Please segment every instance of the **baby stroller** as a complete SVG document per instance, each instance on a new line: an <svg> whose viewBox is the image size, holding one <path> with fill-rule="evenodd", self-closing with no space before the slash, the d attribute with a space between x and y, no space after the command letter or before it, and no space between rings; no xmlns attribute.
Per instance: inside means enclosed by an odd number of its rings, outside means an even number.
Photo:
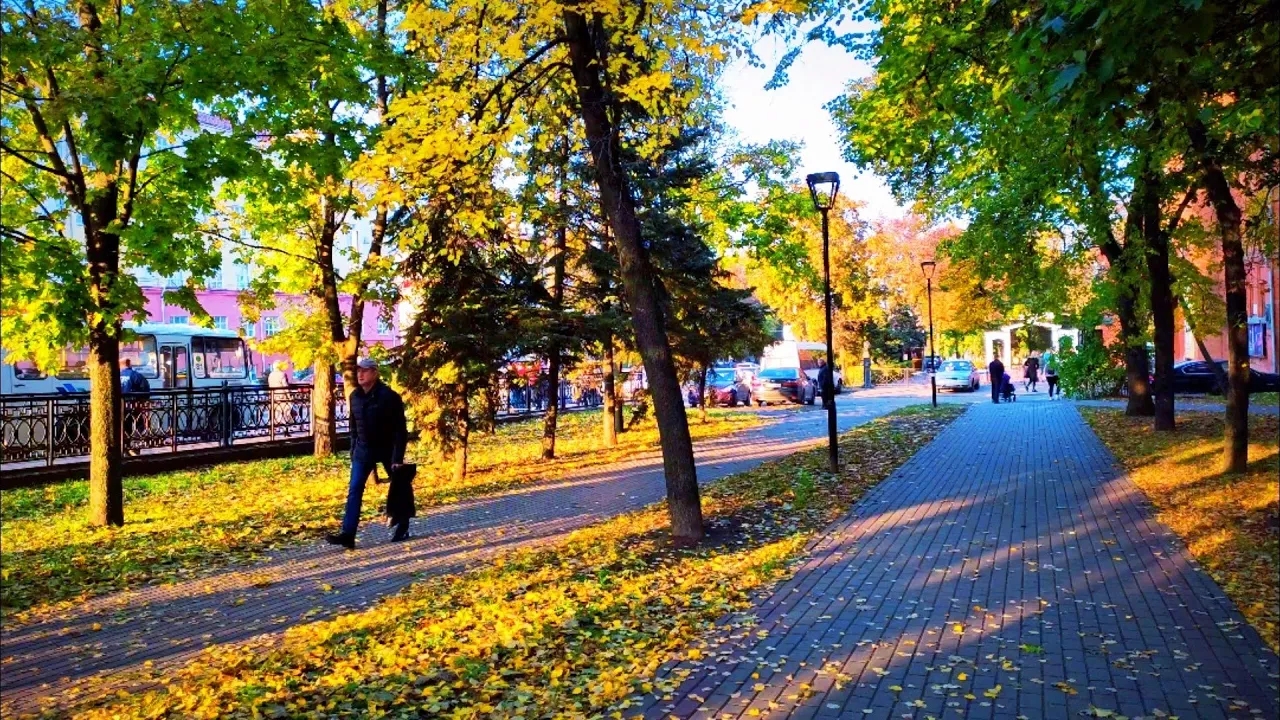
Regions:
<svg viewBox="0 0 1280 720"><path fill-rule="evenodd" d="M1002 399L1006 402L1011 402L1016 401L1017 397L1016 392L1016 387L1008 373L1005 373L1003 377L1002 394Z"/></svg>

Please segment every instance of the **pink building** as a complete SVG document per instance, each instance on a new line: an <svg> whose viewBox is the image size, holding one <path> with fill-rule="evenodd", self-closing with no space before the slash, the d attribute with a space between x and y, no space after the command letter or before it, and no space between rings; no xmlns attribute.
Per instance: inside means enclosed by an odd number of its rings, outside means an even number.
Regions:
<svg viewBox="0 0 1280 720"><path fill-rule="evenodd" d="M276 292L276 308L262 313L257 323L250 323L242 315L238 301L238 291L229 289L210 289L197 292L197 297L202 307L212 316L215 327L239 331L254 352L253 364L260 375L266 373L271 363L277 360L288 360L287 356L273 355L265 356L256 351L255 343L282 330L284 309L303 300L303 296ZM366 344L377 344L392 347L399 343L399 321L395 316L387 324L379 317L381 306L369 302L364 311L363 338ZM191 315L186 309L163 302L164 287L143 286L149 323L188 323ZM343 295L339 300L344 313L350 313L351 297Z"/></svg>

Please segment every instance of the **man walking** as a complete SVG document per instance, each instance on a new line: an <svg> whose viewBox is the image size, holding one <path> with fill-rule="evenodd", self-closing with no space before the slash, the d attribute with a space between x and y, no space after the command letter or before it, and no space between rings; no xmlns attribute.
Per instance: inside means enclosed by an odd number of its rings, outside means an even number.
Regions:
<svg viewBox="0 0 1280 720"><path fill-rule="evenodd" d="M999 404L1004 382L1005 369L997 354L988 365L988 370L991 387L991 394L993 403Z"/></svg>
<svg viewBox="0 0 1280 720"><path fill-rule="evenodd" d="M820 360L819 370L817 376L819 387L819 391L822 395L822 407L825 411L829 406L829 402L828 398L831 398L830 402L834 403L834 385L831 367L825 360ZM830 393L828 395L828 388L830 384Z"/></svg>
<svg viewBox="0 0 1280 720"><path fill-rule="evenodd" d="M364 490L369 475L376 470L377 464L381 463L389 476L402 464L407 444L407 430L403 400L397 393L380 381L378 363L370 358L363 358L357 364L357 387L349 399L349 419L352 467L341 532L327 537L328 543L354 549ZM397 523L392 542L408 538L408 521Z"/></svg>

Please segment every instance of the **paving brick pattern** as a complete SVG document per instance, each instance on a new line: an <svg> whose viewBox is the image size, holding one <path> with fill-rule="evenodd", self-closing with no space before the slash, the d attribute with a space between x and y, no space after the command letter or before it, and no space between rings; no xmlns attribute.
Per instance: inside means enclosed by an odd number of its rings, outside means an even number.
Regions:
<svg viewBox="0 0 1280 720"><path fill-rule="evenodd" d="M624 463L579 472L566 479L429 510L413 522L414 540L401 544L385 544L386 528L362 523L356 553L316 543L275 552L263 562L232 568L202 578L103 597L66 612L45 615L21 626L6 625L0 633L0 694L4 716L44 707L65 707L71 694L87 692L90 696L122 686L141 687L169 668L190 659L205 647L224 643L271 642L289 627L364 608L424 576L457 570L515 547L550 542L575 529L665 498L660 453L647 451ZM708 481L811 446L825 435L825 415L815 408L764 410L771 424L728 437L697 443L700 481ZM840 399L839 425L844 430L919 400L902 398L857 401L846 396ZM378 503L380 487L366 491L366 503Z"/></svg>
<svg viewBox="0 0 1280 720"><path fill-rule="evenodd" d="M1118 471L1110 454L1068 403L977 404L865 498L812 547L792 578L762 595L753 613L725 618L700 659L664 668L667 678L684 680L671 695L641 699L649 718L787 717L792 718L1074 718L1082 716L1213 718L1276 718L1280 663L1214 582L1198 568L1168 529L1156 523L1142 493Z"/></svg>

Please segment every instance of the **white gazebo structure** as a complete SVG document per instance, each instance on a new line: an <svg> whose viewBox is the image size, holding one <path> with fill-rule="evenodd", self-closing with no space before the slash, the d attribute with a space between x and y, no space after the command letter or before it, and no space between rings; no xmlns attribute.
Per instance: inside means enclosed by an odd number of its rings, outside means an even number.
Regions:
<svg viewBox="0 0 1280 720"><path fill-rule="evenodd" d="M1053 323L1053 314L1047 314L1045 319L1007 325L1001 327L997 330L984 332L984 347L985 351L984 360L990 360L995 354L995 342L1000 341L1002 345L1001 360L1007 367L1012 367L1012 339L1013 331L1021 327L1034 326L1049 329L1051 338L1051 347L1056 351L1060 346L1061 338L1071 338L1073 348L1078 348L1080 344L1080 333L1078 329L1069 328Z"/></svg>

